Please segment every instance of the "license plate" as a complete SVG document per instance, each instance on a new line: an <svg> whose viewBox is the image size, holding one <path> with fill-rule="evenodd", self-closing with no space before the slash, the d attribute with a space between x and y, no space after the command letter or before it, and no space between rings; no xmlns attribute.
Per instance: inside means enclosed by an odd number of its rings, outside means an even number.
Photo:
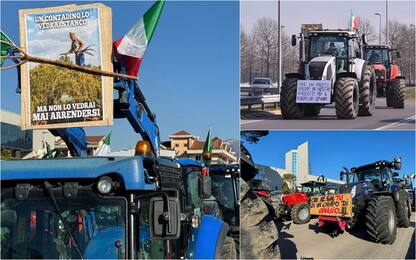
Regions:
<svg viewBox="0 0 416 260"><path fill-rule="evenodd" d="M327 104L331 103L331 80L297 80L297 86L296 103L315 103Z"/></svg>

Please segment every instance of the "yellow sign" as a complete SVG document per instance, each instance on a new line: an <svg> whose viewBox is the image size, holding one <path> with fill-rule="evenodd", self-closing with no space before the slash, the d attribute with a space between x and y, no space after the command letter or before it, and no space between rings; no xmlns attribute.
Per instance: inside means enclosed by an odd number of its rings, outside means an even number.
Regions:
<svg viewBox="0 0 416 260"><path fill-rule="evenodd" d="M334 195L315 196L311 197L310 204L310 214L313 215L334 216L343 217L352 217L352 198L351 194L332 194Z"/></svg>

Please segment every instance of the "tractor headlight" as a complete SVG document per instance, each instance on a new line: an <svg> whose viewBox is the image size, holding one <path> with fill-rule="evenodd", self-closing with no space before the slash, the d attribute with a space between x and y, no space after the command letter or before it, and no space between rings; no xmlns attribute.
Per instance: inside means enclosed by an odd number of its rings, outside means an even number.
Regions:
<svg viewBox="0 0 416 260"><path fill-rule="evenodd" d="M108 194L112 191L114 187L114 183L110 177L106 176L105 176L101 178L100 179L97 184L97 188L100 193L103 194Z"/></svg>
<svg viewBox="0 0 416 260"><path fill-rule="evenodd" d="M351 190L351 197L354 198L356 194L356 186L355 184Z"/></svg>

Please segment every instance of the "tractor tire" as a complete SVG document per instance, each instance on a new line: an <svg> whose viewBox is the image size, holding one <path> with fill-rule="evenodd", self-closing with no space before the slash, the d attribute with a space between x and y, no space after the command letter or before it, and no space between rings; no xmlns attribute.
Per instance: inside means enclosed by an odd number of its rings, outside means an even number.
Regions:
<svg viewBox="0 0 416 260"><path fill-rule="evenodd" d="M226 236L224 240L222 251L222 252L219 259L237 259L237 254L236 245L234 240L232 237Z"/></svg>
<svg viewBox="0 0 416 260"><path fill-rule="evenodd" d="M260 198L252 191L250 189L247 183L241 180L240 187L241 202L240 207L240 238L241 248L240 255L241 259L280 259L280 251L277 244L278 234L278 230L275 222L277 217L271 213L266 205L261 198Z"/></svg>
<svg viewBox="0 0 416 260"><path fill-rule="evenodd" d="M310 220L310 212L309 205L306 203L298 203L293 206L291 210L291 218L293 223L296 224L305 224L309 222Z"/></svg>
<svg viewBox="0 0 416 260"><path fill-rule="evenodd" d="M410 226L410 209L408 203L408 199L407 192L404 190L400 190L399 193L399 200L397 210L397 217L398 227L402 227L406 228Z"/></svg>
<svg viewBox="0 0 416 260"><path fill-rule="evenodd" d="M302 104L297 104L296 102L297 88L297 83L298 79L294 78L286 78L282 83L280 98L280 104L282 116L285 119L298 119L303 117L304 115L304 105Z"/></svg>
<svg viewBox="0 0 416 260"><path fill-rule="evenodd" d="M392 107L392 93L388 90L387 89L386 96L386 106L389 107L387 108Z"/></svg>
<svg viewBox="0 0 416 260"><path fill-rule="evenodd" d="M380 195L371 198L368 204L368 207L366 213L366 223L367 233L374 242L385 244L391 244L395 241L397 232L397 228L396 211L393 199L389 196L384 196Z"/></svg>
<svg viewBox="0 0 416 260"><path fill-rule="evenodd" d="M357 117L359 104L359 92L357 80L353 78L348 77L344 77L336 80L335 85L335 97L334 97L337 119L354 119Z"/></svg>
<svg viewBox="0 0 416 260"><path fill-rule="evenodd" d="M322 105L313 104L306 104L304 110L304 116L318 116L320 113Z"/></svg>
<svg viewBox="0 0 416 260"><path fill-rule="evenodd" d="M396 109L400 109L404 108L405 98L405 83L404 79L400 78L401 79L395 79L390 82L391 102L391 106Z"/></svg>
<svg viewBox="0 0 416 260"><path fill-rule="evenodd" d="M376 84L376 80L374 72L371 68L370 66L366 65L364 69L362 77L359 88L360 97L359 100L360 100L360 104L358 114L360 116L372 116L374 112L375 108L377 90Z"/></svg>

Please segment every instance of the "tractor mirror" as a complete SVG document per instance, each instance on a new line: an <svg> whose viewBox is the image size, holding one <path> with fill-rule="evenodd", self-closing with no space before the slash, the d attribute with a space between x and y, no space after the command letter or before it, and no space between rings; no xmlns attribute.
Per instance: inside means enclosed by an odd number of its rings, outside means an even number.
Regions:
<svg viewBox="0 0 416 260"><path fill-rule="evenodd" d="M396 57L400 59L401 58L401 54L400 51L397 51L396 53Z"/></svg>
<svg viewBox="0 0 416 260"><path fill-rule="evenodd" d="M400 170L401 168L401 158L399 157L395 157L394 160L393 164L394 170Z"/></svg>
<svg viewBox="0 0 416 260"><path fill-rule="evenodd" d="M363 45L367 45L367 37L365 33L364 35L363 33L362 38Z"/></svg>
<svg viewBox="0 0 416 260"><path fill-rule="evenodd" d="M201 186L202 194L201 194L203 199L207 199L211 197L211 178L210 176L203 176L202 179L202 184Z"/></svg>
<svg viewBox="0 0 416 260"><path fill-rule="evenodd" d="M296 46L297 39L296 35L292 35L291 41L291 45L294 46Z"/></svg>
<svg viewBox="0 0 416 260"><path fill-rule="evenodd" d="M150 239L160 239L164 240L173 239L179 239L181 231L181 212L179 199L176 197L171 197L166 196L162 197L154 197L150 199L149 225L150 227Z"/></svg>

